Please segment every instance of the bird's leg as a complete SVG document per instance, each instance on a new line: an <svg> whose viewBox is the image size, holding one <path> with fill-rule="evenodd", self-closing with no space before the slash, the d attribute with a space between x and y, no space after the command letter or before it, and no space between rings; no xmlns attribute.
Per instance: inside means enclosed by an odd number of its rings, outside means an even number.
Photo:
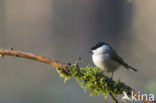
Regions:
<svg viewBox="0 0 156 103"><path fill-rule="evenodd" d="M112 79L113 81L113 76L114 72L113 71L111 77Z"/></svg>
<svg viewBox="0 0 156 103"><path fill-rule="evenodd" d="M114 71L113 73L112 71L111 76L109 80L110 81L114 80L113 79L113 77Z"/></svg>

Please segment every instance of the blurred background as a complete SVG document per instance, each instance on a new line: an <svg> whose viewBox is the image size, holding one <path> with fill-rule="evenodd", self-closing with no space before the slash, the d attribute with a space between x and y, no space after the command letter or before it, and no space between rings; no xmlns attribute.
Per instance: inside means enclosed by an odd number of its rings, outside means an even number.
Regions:
<svg viewBox="0 0 156 103"><path fill-rule="evenodd" d="M115 48L122 57L131 65L138 69L139 71L135 73L122 68L115 73L115 80L119 79L135 89L147 93L152 93L156 95L156 70L155 66L156 60L156 0L135 0L130 3L124 0L0 0L0 48L19 50L30 52L40 55L49 57L57 61L65 63L69 62L74 63L79 55L90 64L94 66L91 60L91 56L88 52L91 47L99 41L103 41L107 42ZM0 57L0 102L3 103L98 103L112 103L111 99L106 99L102 96L89 96L88 92L85 94L83 90L72 78L64 84L64 79L59 77L59 76L55 69L48 65L35 61L12 57L5 56L4 59Z"/></svg>

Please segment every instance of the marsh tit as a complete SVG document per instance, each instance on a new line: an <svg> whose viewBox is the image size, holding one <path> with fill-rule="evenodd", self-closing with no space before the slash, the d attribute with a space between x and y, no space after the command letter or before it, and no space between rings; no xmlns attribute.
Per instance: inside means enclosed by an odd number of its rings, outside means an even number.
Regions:
<svg viewBox="0 0 156 103"><path fill-rule="evenodd" d="M94 46L91 48L92 56L93 63L101 70L104 72L111 72L112 74L111 79L112 81L114 71L115 71L121 66L126 67L124 68L130 69L134 71L138 71L138 70L132 67L125 62L117 53L110 45L104 42L100 42L98 43Z"/></svg>

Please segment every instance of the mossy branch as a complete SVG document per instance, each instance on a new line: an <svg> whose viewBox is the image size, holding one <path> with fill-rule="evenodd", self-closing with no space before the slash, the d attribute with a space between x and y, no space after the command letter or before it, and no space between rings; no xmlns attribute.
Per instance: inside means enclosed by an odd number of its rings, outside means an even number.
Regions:
<svg viewBox="0 0 156 103"><path fill-rule="evenodd" d="M84 67L79 67L78 63L72 64L73 65L68 64L64 64L64 63L57 62L49 58L32 54L33 53L29 53L18 51L10 50L0 49L0 52L1 56L7 55L11 56L15 56L17 57L30 59L42 62L50 65L56 68L56 69L60 75L60 76L65 78L65 81L69 79L70 77L74 77L78 82L83 89L86 90L90 90L90 95L96 95L103 94L106 98L107 94L111 94L110 95L115 102L118 103L117 99L115 98L118 94L119 95L123 93L123 91L128 93L126 94L131 94L132 90L136 95L136 99L139 99L138 96L137 92L130 87L125 84L125 83L119 81L121 80L115 81L110 81L109 78L100 72L99 73L99 69L95 67L90 67L92 66L88 65L87 66L83 68ZM145 99L143 99L144 103L156 103L155 101L153 102L149 101Z"/></svg>

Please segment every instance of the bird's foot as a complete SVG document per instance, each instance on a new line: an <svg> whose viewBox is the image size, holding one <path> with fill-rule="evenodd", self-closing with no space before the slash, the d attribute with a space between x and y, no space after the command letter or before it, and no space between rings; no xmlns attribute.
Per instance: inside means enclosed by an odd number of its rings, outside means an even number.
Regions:
<svg viewBox="0 0 156 103"><path fill-rule="evenodd" d="M113 71L112 74L109 80L108 79L109 82L113 81Z"/></svg>
<svg viewBox="0 0 156 103"><path fill-rule="evenodd" d="M113 79L112 77L108 80L109 82L113 81Z"/></svg>

